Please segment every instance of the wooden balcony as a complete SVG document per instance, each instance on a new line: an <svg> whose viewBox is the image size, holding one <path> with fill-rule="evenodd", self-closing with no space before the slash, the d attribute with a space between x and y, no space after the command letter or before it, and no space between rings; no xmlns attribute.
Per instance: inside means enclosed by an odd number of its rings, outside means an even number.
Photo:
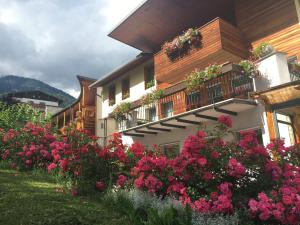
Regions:
<svg viewBox="0 0 300 225"><path fill-rule="evenodd" d="M221 64L227 62L237 62L248 56L248 51L241 33L238 28L235 27L229 23L219 18L216 18L207 24L199 28L200 33L202 37L201 43L201 47L192 50L182 57L172 61L167 57L163 49L154 56L155 70L155 74L159 89L164 89L180 82L184 80L186 75L196 68L203 69L207 66L214 63Z"/></svg>
<svg viewBox="0 0 300 225"><path fill-rule="evenodd" d="M118 122L118 127L120 131L123 131L131 128L161 120L181 114L205 106L215 104L219 102L234 98L241 99L248 99L248 93L253 91L253 79L245 76L238 65L232 64L228 64L222 68L222 75L205 82L196 92L191 93L187 92L185 83L183 82L169 88L165 89L164 96L156 103L147 106L137 105L128 114L126 119Z"/></svg>

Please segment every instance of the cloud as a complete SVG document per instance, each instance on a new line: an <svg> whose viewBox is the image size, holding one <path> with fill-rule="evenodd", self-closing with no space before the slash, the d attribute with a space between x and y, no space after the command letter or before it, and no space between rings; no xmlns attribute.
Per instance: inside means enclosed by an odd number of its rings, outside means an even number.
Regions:
<svg viewBox="0 0 300 225"><path fill-rule="evenodd" d="M121 64L126 62L136 55L138 51L117 41L107 37L107 33L111 30L125 17L140 4L143 0L76 0L46 0L0 0L0 75L13 74L36 78L56 87L67 91L71 94L78 93L79 87L75 75L81 74L95 78L99 78Z"/></svg>

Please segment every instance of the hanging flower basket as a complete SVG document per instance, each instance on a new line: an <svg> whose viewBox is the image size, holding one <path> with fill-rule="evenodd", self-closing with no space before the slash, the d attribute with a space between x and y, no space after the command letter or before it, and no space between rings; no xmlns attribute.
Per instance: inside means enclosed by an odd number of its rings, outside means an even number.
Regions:
<svg viewBox="0 0 300 225"><path fill-rule="evenodd" d="M162 48L167 56L171 61L173 61L178 58L181 57L186 54L193 48L197 48L201 46L201 35L198 29L190 28L181 35L175 38L171 41L164 44Z"/></svg>

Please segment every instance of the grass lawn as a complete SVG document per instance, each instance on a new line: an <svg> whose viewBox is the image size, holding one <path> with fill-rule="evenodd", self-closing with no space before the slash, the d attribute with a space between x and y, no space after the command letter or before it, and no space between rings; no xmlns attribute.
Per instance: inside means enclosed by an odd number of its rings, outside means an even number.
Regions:
<svg viewBox="0 0 300 225"><path fill-rule="evenodd" d="M17 172L13 170L0 169L0 225L96 225L101 224L118 225L123 224L121 217L110 210L105 208L100 199L96 197L92 199L80 197L74 197L67 193L60 192L58 191L61 187L53 178L46 174L44 176L26 172Z"/></svg>

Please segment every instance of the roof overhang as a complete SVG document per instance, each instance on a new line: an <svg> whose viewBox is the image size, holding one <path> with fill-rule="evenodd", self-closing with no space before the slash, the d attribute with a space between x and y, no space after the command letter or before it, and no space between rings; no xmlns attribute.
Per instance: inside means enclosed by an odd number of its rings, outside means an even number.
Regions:
<svg viewBox="0 0 300 225"><path fill-rule="evenodd" d="M300 99L300 79L296 81L290 82L280 85L264 90L257 92L252 93L251 95L256 99L264 101L266 104L271 105L281 104L287 102L294 101L298 99Z"/></svg>
<svg viewBox="0 0 300 225"><path fill-rule="evenodd" d="M137 57L125 64L114 70L106 75L102 78L101 78L90 85L89 88L94 88L102 86L116 79L133 69L142 64L151 58L152 58L153 55L152 54L142 53L137 56Z"/></svg>
<svg viewBox="0 0 300 225"><path fill-rule="evenodd" d="M247 110L251 109L257 106L257 102L252 100L238 99L233 98L224 101L206 106L183 113L170 117L153 122L134 127L121 132L127 136L132 136L143 137L146 135L156 135L160 133L173 131L177 129L185 129L189 126L194 125L199 125L203 122L213 121L217 121L218 117L225 114L235 117L240 113Z"/></svg>
<svg viewBox="0 0 300 225"><path fill-rule="evenodd" d="M111 37L144 52L156 52L164 42L180 34L184 30L191 27L198 27L207 23L217 17L227 20L229 22L234 23L235 19L234 12L234 0L151 0L146 0L139 7L116 27L109 35Z"/></svg>

